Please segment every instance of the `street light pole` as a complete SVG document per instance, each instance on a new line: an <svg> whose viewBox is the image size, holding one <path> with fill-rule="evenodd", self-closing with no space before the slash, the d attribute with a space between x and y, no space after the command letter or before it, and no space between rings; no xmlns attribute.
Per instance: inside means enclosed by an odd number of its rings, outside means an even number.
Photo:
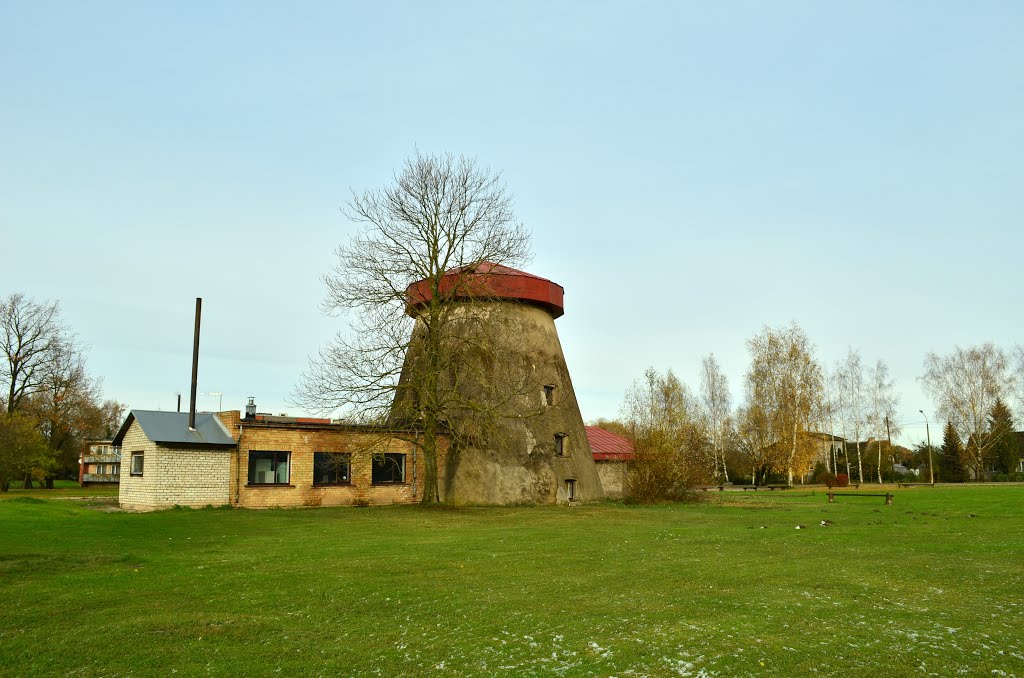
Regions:
<svg viewBox="0 0 1024 678"><path fill-rule="evenodd" d="M934 477L934 473L932 451L930 440L930 429L927 415L921 410L918 411L925 417L926 423L926 431L929 454L929 468L931 485L934 487L935 482Z"/></svg>

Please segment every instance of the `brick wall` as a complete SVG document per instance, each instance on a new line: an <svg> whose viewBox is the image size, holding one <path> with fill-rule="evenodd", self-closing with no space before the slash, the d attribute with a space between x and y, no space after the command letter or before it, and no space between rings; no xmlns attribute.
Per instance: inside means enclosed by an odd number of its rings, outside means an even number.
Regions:
<svg viewBox="0 0 1024 678"><path fill-rule="evenodd" d="M157 474L154 467L150 473L150 462L155 463L155 444L146 437L139 423L134 421L122 441L122 457L121 480L119 486L119 505L124 508L144 510L158 507L156 498L158 486ZM131 476L131 460L132 452L144 452L144 467L142 476Z"/></svg>
<svg viewBox="0 0 1024 678"><path fill-rule="evenodd" d="M122 478L119 491L119 504L124 508L143 510L171 507L177 505L194 507L217 506L229 503L232 449L201 450L170 448L158 445L148 439L137 422L133 422L122 442ZM144 453L143 475L131 476L131 454L139 451Z"/></svg>
<svg viewBox="0 0 1024 678"><path fill-rule="evenodd" d="M250 508L318 506L377 505L422 501L424 470L423 456L412 442L391 436L376 435L330 426L288 426L249 423L239 418L237 411L218 414L231 435L240 441L237 449L200 450L171 448L155 444L146 437L138 423L133 422L122 443L122 479L119 492L119 503L124 508L139 510L166 508L176 505L196 507L229 504ZM249 454L251 450L289 452L290 476L288 485L248 485ZM351 454L350 483L345 485L313 486L313 461L315 452L338 452ZM374 453L398 453L406 455L405 483L374 485L371 480ZM144 452L144 470L141 476L130 476L130 458L133 451ZM441 478L444 473L445 443L442 439L438 462Z"/></svg>
<svg viewBox="0 0 1024 678"><path fill-rule="evenodd" d="M390 436L380 436L338 428L260 425L247 423L243 420L239 431L230 431L239 436L238 461L231 466L231 502L236 505L251 508L311 506L373 505L417 502L422 500L424 465L422 455L411 442ZM290 479L288 486L270 485L248 485L249 451L282 451L290 453ZM313 486L313 461L315 452L335 452L351 454L350 485ZM372 461L374 453L400 453L406 455L405 484L372 485Z"/></svg>

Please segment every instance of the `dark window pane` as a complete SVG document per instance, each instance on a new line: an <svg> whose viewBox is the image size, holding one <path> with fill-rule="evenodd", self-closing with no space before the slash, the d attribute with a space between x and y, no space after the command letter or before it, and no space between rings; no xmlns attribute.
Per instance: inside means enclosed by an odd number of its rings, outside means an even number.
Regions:
<svg viewBox="0 0 1024 678"><path fill-rule="evenodd" d="M405 479L405 454L387 453L383 455L374 457L372 467L372 484L404 483Z"/></svg>
<svg viewBox="0 0 1024 678"><path fill-rule="evenodd" d="M350 480L350 455L345 453L314 452L313 484L348 484Z"/></svg>

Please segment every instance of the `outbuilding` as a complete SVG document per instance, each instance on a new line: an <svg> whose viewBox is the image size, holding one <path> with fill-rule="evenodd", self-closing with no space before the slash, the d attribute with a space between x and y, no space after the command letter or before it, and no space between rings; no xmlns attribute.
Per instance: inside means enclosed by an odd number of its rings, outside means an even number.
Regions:
<svg viewBox="0 0 1024 678"><path fill-rule="evenodd" d="M134 510L151 510L177 506L198 507L227 505L252 508L275 507L376 505L419 502L422 498L424 466L422 456L417 454L414 432L393 431L335 423L325 419L255 414L254 409L243 418L239 411L195 414L195 429L189 429L187 413L132 410L112 443L124 459L125 467L118 497L121 507ZM438 462L443 468L445 443L442 439Z"/></svg>
<svg viewBox="0 0 1024 678"><path fill-rule="evenodd" d="M218 416L204 413L195 414L195 429L189 429L189 413L137 410L132 410L111 443L119 451L123 464L119 489L119 503L123 508L147 510L178 505L189 506L223 505L229 503L229 485L236 442Z"/></svg>
<svg viewBox="0 0 1024 678"><path fill-rule="evenodd" d="M595 426L586 426L585 431L605 496L612 499L620 499L624 497L626 476L629 462L634 458L634 448L632 443L628 438Z"/></svg>

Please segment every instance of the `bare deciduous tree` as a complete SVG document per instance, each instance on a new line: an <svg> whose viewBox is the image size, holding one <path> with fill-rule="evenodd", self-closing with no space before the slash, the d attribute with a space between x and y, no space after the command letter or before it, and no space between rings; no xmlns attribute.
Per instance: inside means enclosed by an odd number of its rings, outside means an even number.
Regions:
<svg viewBox="0 0 1024 678"><path fill-rule="evenodd" d="M861 442L862 435L866 432L868 415L867 390L860 352L850 347L846 357L837 372L837 379L839 383L839 391L843 407L843 423L844 437L846 437L846 425L850 426L850 432L854 435L858 469L858 483L864 482ZM848 456L849 450L848 443L845 447Z"/></svg>
<svg viewBox="0 0 1024 678"><path fill-rule="evenodd" d="M19 411L26 399L43 390L56 360L61 353L62 343L66 330L60 322L58 302L52 301L40 303L32 301L21 294L12 294L0 302L0 349L3 355L4 363L0 381L4 386L2 395L7 413Z"/></svg>
<svg viewBox="0 0 1024 678"><path fill-rule="evenodd" d="M297 404L313 411L340 412L352 420L415 426L413 441L423 452L425 465L424 502L438 499L437 467L439 435L444 432L476 437L488 424L488 417L516 396L517 388L498 389L487 356L508 349L513 338L496 336L473 315L449 301L480 290L469 290L482 264L519 265L530 259L528 232L514 218L512 200L498 174L478 166L474 160L448 155L438 157L415 154L387 187L354 194L344 213L361 228L346 244L336 248L337 263L324 279L328 290L323 309L330 314L348 314L352 332L339 334L312 360L293 398ZM411 315L408 286L423 280L421 301ZM516 379L504 374L502 386ZM402 374L411 350L413 359Z"/></svg>
<svg viewBox="0 0 1024 678"><path fill-rule="evenodd" d="M887 439L891 442L891 436L900 434L901 429L895 418L896 410L899 404L899 396L895 390L895 380L890 377L888 367L884 360L879 358L870 373L870 410L868 416L868 425L877 440ZM877 482L882 484L882 447L879 442L878 451Z"/></svg>
<svg viewBox="0 0 1024 678"><path fill-rule="evenodd" d="M726 378L713 354L703 357L701 376L701 396L703 409L711 439L714 459L714 475L720 477L723 482L729 481L725 457L726 428L729 424L729 417L731 406L731 396Z"/></svg>
<svg viewBox="0 0 1024 678"><path fill-rule="evenodd" d="M851 478L850 462L848 452L847 423L847 415L848 409L846 400L844 364L839 362L831 372L831 376L828 380L826 392L829 404L830 428L834 431L834 421L838 418L843 443L842 447L847 479ZM836 458L833 472L839 474L838 462Z"/></svg>
<svg viewBox="0 0 1024 678"><path fill-rule="evenodd" d="M842 403L835 372L826 368L824 372L822 406L821 417L823 424L827 424L830 438L829 449L826 455L826 471L833 474L839 474L837 447L835 438L836 426L836 419L839 418L841 423L841 407ZM850 471L847 467L847 477Z"/></svg>
<svg viewBox="0 0 1024 678"><path fill-rule="evenodd" d="M919 378L924 389L935 401L938 418L948 420L964 442L962 449L962 465L972 473L975 479L981 479L989 461L994 440L986 434L988 417L997 400L1006 399L1018 385L1018 377L1006 352L989 341L979 346L957 347L950 353L945 355L929 352L924 360L924 374Z"/></svg>

